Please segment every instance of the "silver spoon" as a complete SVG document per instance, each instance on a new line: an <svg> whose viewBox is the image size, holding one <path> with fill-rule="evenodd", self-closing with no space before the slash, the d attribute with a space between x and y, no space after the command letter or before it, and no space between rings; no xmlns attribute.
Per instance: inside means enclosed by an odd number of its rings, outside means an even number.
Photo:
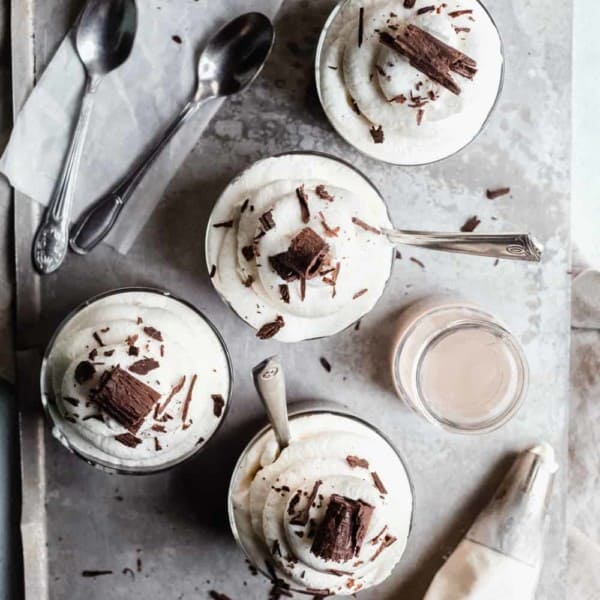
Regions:
<svg viewBox="0 0 600 600"><path fill-rule="evenodd" d="M55 189L34 239L32 256L35 268L42 274L48 274L58 269L64 260L68 247L68 230L75 185L87 130L96 92L104 76L124 63L130 55L137 29L137 8L134 0L88 0L80 16L75 33L75 49L84 67L86 76L84 94L80 107L79 114L65 161Z"/></svg>
<svg viewBox="0 0 600 600"><path fill-rule="evenodd" d="M87 254L106 237L114 225L122 209L148 170L174 135L196 112L205 102L240 92L250 85L260 72L271 50L274 39L274 29L269 19L260 13L252 12L237 17L222 28L209 40L199 59L197 88L195 94L150 150L136 162L130 172L110 191L81 216L72 229L70 243L72 250L79 254Z"/></svg>
<svg viewBox="0 0 600 600"><path fill-rule="evenodd" d="M387 229L381 229L382 233L386 235L392 243L423 247L434 250L459 253L503 259L508 259L533 262L539 262L544 248L530 233L492 233L488 234L471 232L465 233L443 233Z"/></svg>
<svg viewBox="0 0 600 600"><path fill-rule="evenodd" d="M279 357L273 356L263 361L253 368L253 378L257 392L261 400L274 431L275 436L281 451L289 445L291 438L288 416L284 374Z"/></svg>

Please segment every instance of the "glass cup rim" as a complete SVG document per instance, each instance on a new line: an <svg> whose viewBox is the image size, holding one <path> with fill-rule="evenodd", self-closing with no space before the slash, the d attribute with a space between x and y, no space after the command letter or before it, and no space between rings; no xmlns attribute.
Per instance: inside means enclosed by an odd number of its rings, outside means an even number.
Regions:
<svg viewBox="0 0 600 600"><path fill-rule="evenodd" d="M480 127L472 138L452 153L434 160L417 163L402 163L384 159L373 155L356 146L332 121L328 115L322 95L320 80L321 70L321 57L326 38L333 21L343 6L352 0L340 0L331 11L321 30L316 50L314 68L316 88L319 101L329 123L336 133L347 143L362 155L382 163L402 167L419 167L436 164L455 156L473 143L481 134L487 125L499 102L504 86L506 62L503 37L492 15L482 0L474 0L479 4L490 20L497 33L500 44L500 53L502 60L500 76L496 95L485 118Z"/></svg>
<svg viewBox="0 0 600 600"><path fill-rule="evenodd" d="M396 346L393 357L394 379L396 387L402 399L410 405L429 422L450 432L468 435L476 435L488 433L500 428L513 418L524 403L529 382L529 369L527 360L522 346L515 336L490 313L470 304L454 300L450 304L433 307L426 311L408 327L404 333L402 342ZM474 426L467 426L442 418L429 408L422 390L421 372L428 352L443 338L456 331L469 327L479 327L499 336L508 347L518 367L519 385L507 409L497 416ZM451 309L453 307L464 307L480 316L453 320L431 334L423 341L417 351L416 365L411 377L416 383L417 399L410 396L402 384L399 375L399 360L407 339L424 317Z"/></svg>
<svg viewBox="0 0 600 600"><path fill-rule="evenodd" d="M46 417L50 424L60 432L60 436L52 435L62 446L82 460L99 470L113 474L141 476L155 474L168 470L198 455L210 442L220 429L228 414L231 402L234 379L231 357L228 349L222 336L216 327L208 317L190 302L165 289L151 286L123 286L98 293L81 302L68 312L59 323L46 346L42 359L39 378L41 403ZM54 417L49 406L54 396L46 388L45 381L47 377L48 362L49 356L59 335L71 320L85 308L100 300L111 296L131 292L138 292L149 293L167 297L179 302L197 314L209 327L216 336L223 350L226 359L229 379L229 388L223 413L217 426L208 439L185 454L166 463L147 467L126 467L122 465L114 465L102 460L90 457L72 445L62 429L59 420Z"/></svg>
<svg viewBox="0 0 600 600"><path fill-rule="evenodd" d="M235 182L257 164L266 160L288 156L300 155L322 157L342 164L351 169L364 179L372 188L384 205L388 219L393 224L388 203L377 187L367 175L357 167L349 162L337 156L324 152L313 150L290 150L257 159L237 173L228 183L219 195L212 209L207 222L204 242L205 258L207 270L210 274L213 265L210 262L208 248L211 229L214 219L214 210L221 197ZM392 276L395 264L396 245L390 243L390 268L388 276L381 294L369 311L342 329L332 334L307 338L288 343L299 343L305 341L324 339L341 333L351 328L361 319L371 312L381 300L386 291ZM210 278L213 288L217 293L219 297L240 320L247 326L256 331L231 304L227 298L216 287Z"/></svg>
<svg viewBox="0 0 600 600"><path fill-rule="evenodd" d="M366 426L383 439L395 453L405 471L412 499L410 517L405 548L399 562L401 562L410 542L414 525L417 501L416 500L414 483L405 459L394 443L377 427L345 406L334 401L321 400L317 401L309 401L293 402L288 405L288 419L290 420L313 414L328 413L348 418ZM230 528L235 541L249 562L263 575L270 579L271 575L261 564L256 564L255 559L246 548L241 540L235 518L233 503L234 484L241 465L250 450L261 437L273 428L269 422L260 428L243 449L233 469L227 493L227 511ZM292 592L303 593L302 590L291 589Z"/></svg>

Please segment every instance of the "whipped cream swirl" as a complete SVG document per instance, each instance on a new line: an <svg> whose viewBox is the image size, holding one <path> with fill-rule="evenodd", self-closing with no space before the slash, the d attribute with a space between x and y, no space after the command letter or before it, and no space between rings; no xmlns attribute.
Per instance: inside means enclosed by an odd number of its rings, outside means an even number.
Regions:
<svg viewBox="0 0 600 600"><path fill-rule="evenodd" d="M158 292L129 291L116 293L96 300L75 314L57 334L45 363L42 382L49 409L55 422L55 434L66 439L67 444L91 460L110 466L133 468L158 466L185 457L210 438L221 421L229 397L230 373L228 358L220 340L211 327L200 315L180 301ZM127 395L142 392L132 405ZM103 399L98 394L108 382Z"/></svg>
<svg viewBox="0 0 600 600"><path fill-rule="evenodd" d="M412 508L412 494L407 474L398 456L388 443L364 424L345 416L323 413L292 419L291 426L294 442L278 455L271 432L262 436L249 451L239 466L232 483L233 504L236 527L243 547L261 569L265 560L281 579L293 589L318 594L348 595L378 584L387 578L403 554L410 527ZM359 522L352 535L353 545L351 552L339 556L341 539L326 538L328 554L323 552L323 528L327 528L327 513L331 503L340 502L368 507L368 518ZM334 530L335 536L343 536L342 527Z"/></svg>
<svg viewBox="0 0 600 600"><path fill-rule="evenodd" d="M295 341L332 334L350 325L371 309L382 293L391 271L392 247L378 228L390 226L385 205L373 187L358 172L340 162L325 156L296 154L267 159L257 163L230 184L217 203L210 220L207 236L207 261L214 285L240 316L256 329L260 338L274 337L282 341ZM293 260L289 256L296 247L300 248ZM278 264L280 257L290 260Z"/></svg>
<svg viewBox="0 0 600 600"><path fill-rule="evenodd" d="M339 133L360 150L376 158L398 164L421 164L435 161L450 155L463 147L477 135L494 105L502 79L503 59L500 38L490 16L477 0L451 0L436 4L428 1L348 0L337 11L322 36L319 69L319 90L325 112ZM432 43L437 45L443 56L432 50Z"/></svg>

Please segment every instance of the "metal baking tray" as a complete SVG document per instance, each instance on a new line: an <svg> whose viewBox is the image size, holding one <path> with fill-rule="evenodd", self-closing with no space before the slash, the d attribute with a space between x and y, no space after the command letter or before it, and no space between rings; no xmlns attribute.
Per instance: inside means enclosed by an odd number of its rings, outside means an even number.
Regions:
<svg viewBox="0 0 600 600"><path fill-rule="evenodd" d="M490 0L487 4L505 38L507 66L503 95L487 128L474 144L450 159L428 167L400 168L375 162L357 153L335 134L320 109L313 81L313 59L320 30L335 2L328 0L287 0L279 16L277 46L262 76L247 93L226 103L169 186L167 194L127 257L104 246L85 259L72 255L60 273L41 280L31 270L30 245L40 210L15 193L18 388L21 417L24 584L26 600L135 598L206 599L210 589L248 600L267 598L269 583L251 573L227 526L226 491L231 470L242 448L264 420L251 383L250 367L269 354L280 353L285 364L291 399L330 399L347 404L385 432L403 453L414 482L416 498L415 526L404 559L386 584L359 597L420 599L431 578L493 492L515 452L543 438L554 445L566 466L569 352L569 206L571 2L558 0L549 12L543 4ZM204 228L213 202L232 176L258 158L280 152L301 149L325 151L349 160L368 175L388 200L394 222L407 228L457 229L474 213L482 219L481 230L530 228L547 246L542 268L403 248L385 297L359 327L330 338L288 346L258 340L216 296L203 265ZM91 295L122 285L164 286L197 305L221 329L236 368L232 407L225 424L201 455L166 473L145 477L112 476L93 469L53 441L43 420L37 381L41 352L58 321L73 307ZM390 321L408 301L435 291L457 291L499 315L523 342L531 369L531 388L524 408L507 427L484 437L460 437L435 429L408 411L394 394L389 373ZM13 105L17 111L82 5L77 0L12 0ZM557 480L539 599L565 599L565 468ZM512 196L494 202L484 199L485 188L510 184ZM113 574L84 578L83 571L108 570ZM319 363L322 355L333 365L330 374ZM190 0L144 0L155 3Z"/></svg>

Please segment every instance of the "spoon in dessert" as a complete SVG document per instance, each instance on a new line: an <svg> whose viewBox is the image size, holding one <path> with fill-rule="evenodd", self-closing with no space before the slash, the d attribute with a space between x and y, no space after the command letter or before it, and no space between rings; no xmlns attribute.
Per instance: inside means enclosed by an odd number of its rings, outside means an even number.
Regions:
<svg viewBox="0 0 600 600"><path fill-rule="evenodd" d="M123 64L130 55L137 29L137 11L135 0L88 0L79 19L76 29L74 43L76 51L85 69L85 89L76 124L65 161L56 186L34 239L32 255L34 265L40 274L49 274L58 269L64 260L68 247L68 230L76 180L96 91L105 76Z"/></svg>
<svg viewBox="0 0 600 600"><path fill-rule="evenodd" d="M249 86L259 74L269 55L274 41L274 29L270 20L263 13L251 12L242 15L229 22L210 39L199 57L197 87L195 94L147 153L135 163L130 172L109 192L82 215L71 230L70 246L74 252L84 255L97 246L110 232L123 208L144 176L173 136L189 121L202 105L209 101L239 93Z"/></svg>
<svg viewBox="0 0 600 600"><path fill-rule="evenodd" d="M269 421L273 428L276 440L281 451L288 446L291 438L288 415L284 373L278 356L274 356L264 360L253 368L252 373L256 389L267 414Z"/></svg>

